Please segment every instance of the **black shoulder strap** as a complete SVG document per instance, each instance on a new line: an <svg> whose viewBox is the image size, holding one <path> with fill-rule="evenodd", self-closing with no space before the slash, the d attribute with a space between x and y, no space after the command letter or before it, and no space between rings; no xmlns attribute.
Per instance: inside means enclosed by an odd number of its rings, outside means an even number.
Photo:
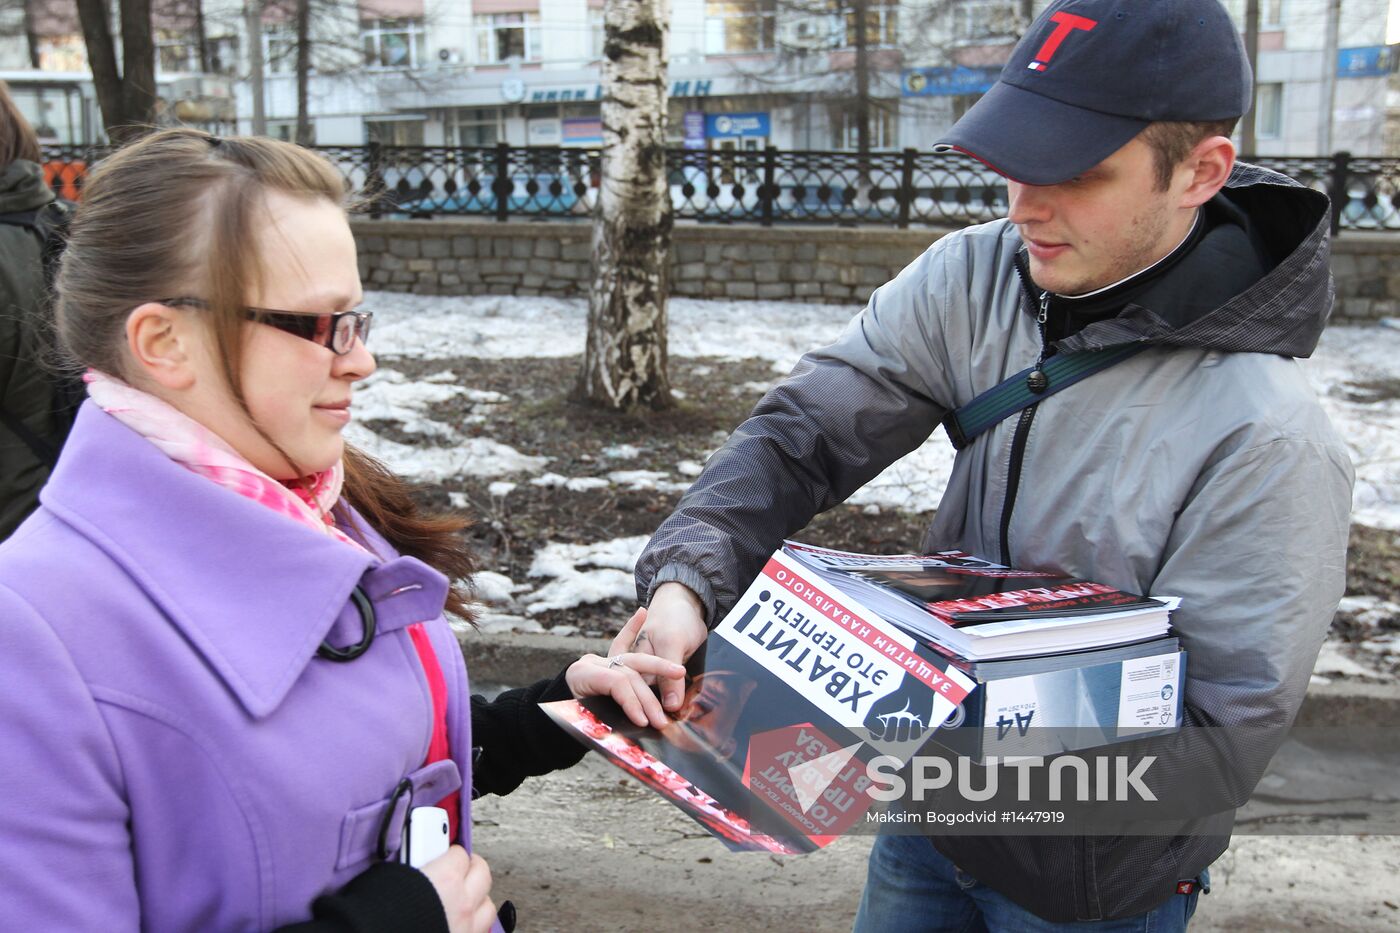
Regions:
<svg viewBox="0 0 1400 933"><path fill-rule="evenodd" d="M946 415L943 424L955 448L961 450L977 437L1003 420L1059 391L1133 356L1145 349L1148 344L1134 343L1097 350L1055 355L1039 367L1044 379L1030 380L1035 367L1028 368L1012 376ZM1039 387L1039 391L1032 387L1032 381Z"/></svg>

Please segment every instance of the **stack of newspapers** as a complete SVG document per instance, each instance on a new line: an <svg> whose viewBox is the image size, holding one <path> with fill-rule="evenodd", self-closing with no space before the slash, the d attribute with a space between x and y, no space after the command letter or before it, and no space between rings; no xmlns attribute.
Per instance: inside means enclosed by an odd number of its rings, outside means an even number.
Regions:
<svg viewBox="0 0 1400 933"><path fill-rule="evenodd" d="M606 696L542 704L558 724L680 808L731 848L793 853L818 849L861 822L874 803L870 773L874 764L902 766L932 738L946 753L984 763L1090 748L1175 730L1179 726L1185 657L1168 627L1176 599L1146 598L1093 582L1005 567L960 551L920 555L863 555L784 542L690 660L684 703L665 728L636 727Z"/></svg>

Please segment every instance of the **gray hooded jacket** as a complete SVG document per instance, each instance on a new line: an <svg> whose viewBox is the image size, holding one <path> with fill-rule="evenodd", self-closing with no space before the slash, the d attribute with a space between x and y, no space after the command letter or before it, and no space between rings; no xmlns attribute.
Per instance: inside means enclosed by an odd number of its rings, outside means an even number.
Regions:
<svg viewBox="0 0 1400 933"><path fill-rule="evenodd" d="M1168 273L1170 304L1153 307L1152 295L1056 344L1063 352L1143 341L1150 348L1002 422L958 453L945 496L921 546L926 550L959 548L1017 565L1094 579L1134 592L1183 598L1171 622L1188 654L1185 719L1189 729L1153 745L1163 773L1191 775L1173 788L1175 828L1157 836L938 836L932 843L961 868L1049 921L1091 920L1139 915L1173 896L1176 880L1194 878L1227 847L1234 809L1246 802L1300 707L1322 639L1343 593L1353 468L1296 359L1311 355L1332 305L1327 198L1273 172L1240 164L1218 198L1248 217L1272 268L1236 295L1194 295L1190 255ZM834 345L809 353L732 435L653 537L636 570L639 593L646 602L659 583L678 580L700 595L713 626L781 542L927 439L946 413L1035 362L1042 345L1033 307L1014 264L1021 243L1015 226L1001 220L946 235L874 295Z"/></svg>

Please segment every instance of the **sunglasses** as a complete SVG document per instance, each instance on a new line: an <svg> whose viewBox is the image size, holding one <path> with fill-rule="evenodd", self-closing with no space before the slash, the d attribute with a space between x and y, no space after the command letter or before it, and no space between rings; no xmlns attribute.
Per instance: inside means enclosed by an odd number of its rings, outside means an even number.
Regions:
<svg viewBox="0 0 1400 933"><path fill-rule="evenodd" d="M328 348L337 355L350 353L357 338L362 342L367 341L372 323L372 312L350 311L327 313L311 313L252 307L243 309L248 320L268 325ZM204 299L184 296L157 300L157 303L173 307L190 307L208 309L209 305Z"/></svg>

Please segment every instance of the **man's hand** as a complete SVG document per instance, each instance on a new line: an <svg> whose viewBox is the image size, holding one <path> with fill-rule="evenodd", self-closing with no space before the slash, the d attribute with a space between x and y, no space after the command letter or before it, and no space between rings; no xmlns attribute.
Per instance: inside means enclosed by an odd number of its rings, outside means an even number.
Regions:
<svg viewBox="0 0 1400 933"><path fill-rule="evenodd" d="M683 664L704 642L708 634L704 621L702 604L698 596L684 585L674 581L661 584L654 592L644 625L631 644L624 647L614 642L614 648L624 651L650 653L669 661ZM659 677L663 708L673 712L680 708L684 692L684 675Z"/></svg>

